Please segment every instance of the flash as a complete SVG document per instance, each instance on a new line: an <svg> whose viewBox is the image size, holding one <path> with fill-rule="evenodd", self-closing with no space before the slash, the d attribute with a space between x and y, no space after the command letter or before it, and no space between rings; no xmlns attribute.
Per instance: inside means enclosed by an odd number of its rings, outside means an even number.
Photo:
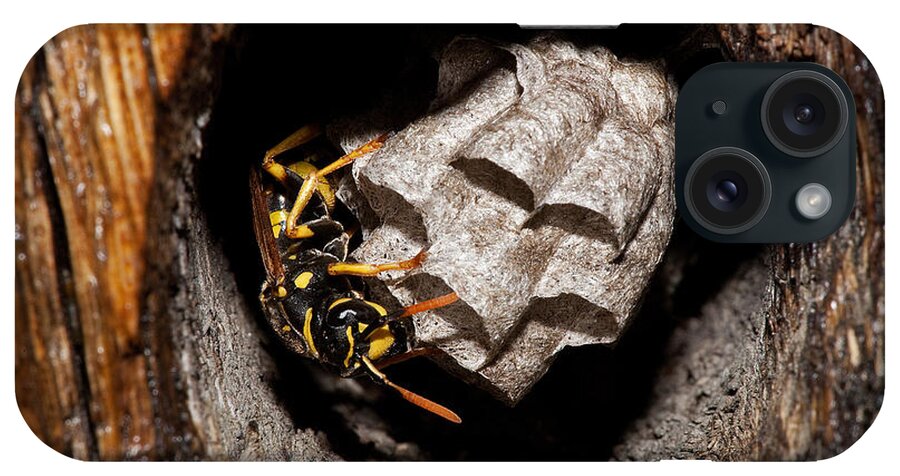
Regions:
<svg viewBox="0 0 900 476"><path fill-rule="evenodd" d="M816 183L811 183L804 186L796 193L795 204L798 211L802 216L808 219L815 220L821 218L830 210L832 202L832 198L828 189L823 185Z"/></svg>

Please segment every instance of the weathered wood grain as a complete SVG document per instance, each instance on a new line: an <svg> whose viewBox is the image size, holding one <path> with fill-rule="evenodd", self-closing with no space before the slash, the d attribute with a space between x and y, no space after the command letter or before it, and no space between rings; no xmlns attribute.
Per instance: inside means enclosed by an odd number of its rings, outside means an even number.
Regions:
<svg viewBox="0 0 900 476"><path fill-rule="evenodd" d="M237 292L224 255L208 231L197 194L195 165L201 158L203 129L208 121L230 28L217 26L159 25L99 25L72 28L51 39L28 66L18 89L16 108L16 274L16 393L22 413L35 434L55 450L80 459L331 459L322 439L311 432L297 432L264 377L273 364L262 348L252 315Z"/></svg>

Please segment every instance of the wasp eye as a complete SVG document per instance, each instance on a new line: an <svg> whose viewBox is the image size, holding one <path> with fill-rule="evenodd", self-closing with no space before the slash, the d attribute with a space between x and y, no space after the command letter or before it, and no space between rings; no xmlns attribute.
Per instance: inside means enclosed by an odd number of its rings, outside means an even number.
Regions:
<svg viewBox="0 0 900 476"><path fill-rule="evenodd" d="M358 323L369 323L378 318L379 312L369 303L363 300L357 299L345 300L338 300L336 304L332 304L327 313L325 320L326 324L335 328L339 328Z"/></svg>
<svg viewBox="0 0 900 476"><path fill-rule="evenodd" d="M334 327L343 327L352 322L355 321L356 311L352 309L346 309L336 310L338 312L330 312L327 317L328 324Z"/></svg>

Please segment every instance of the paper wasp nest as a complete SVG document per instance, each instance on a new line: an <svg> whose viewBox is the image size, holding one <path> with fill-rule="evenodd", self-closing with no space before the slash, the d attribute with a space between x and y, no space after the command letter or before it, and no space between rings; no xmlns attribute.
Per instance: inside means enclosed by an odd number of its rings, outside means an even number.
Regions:
<svg viewBox="0 0 900 476"><path fill-rule="evenodd" d="M673 227L673 122L674 88L655 64L621 62L602 47L581 48L552 36L544 36L525 46L462 38L453 41L440 56L437 95L428 112L397 132L381 150L353 164L354 181L380 220L352 258L375 263L409 258L425 247L429 254L424 266L403 278L397 273L384 282L402 306L455 290L463 303L416 317L418 341L446 351L445 367L515 403L548 369L556 353L566 346L615 342L640 302L643 292L667 245ZM367 123L335 124L331 133L348 150L389 128L370 118ZM345 189L342 195L352 205L360 197Z"/></svg>

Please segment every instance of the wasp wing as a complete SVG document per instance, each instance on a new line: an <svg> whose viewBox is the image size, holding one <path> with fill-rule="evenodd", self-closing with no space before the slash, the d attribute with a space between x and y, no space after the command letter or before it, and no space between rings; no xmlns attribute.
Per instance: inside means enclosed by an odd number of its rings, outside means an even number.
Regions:
<svg viewBox="0 0 900 476"><path fill-rule="evenodd" d="M269 287L284 280L285 271L280 252L276 244L269 218L268 201L267 194L271 192L264 186L261 176L262 172L257 168L253 166L250 176L250 185L254 231L266 272L266 282Z"/></svg>
<svg viewBox="0 0 900 476"><path fill-rule="evenodd" d="M308 356L308 349L300 331L293 326L287 316L281 301L274 296L284 279L285 270L281 254L275 240L269 216L269 208L268 203L271 190L262 180L262 172L257 168L253 168L250 174L250 186L254 231L266 272L266 278L260 295L260 299L267 319L273 330L282 340L288 348L301 355Z"/></svg>

